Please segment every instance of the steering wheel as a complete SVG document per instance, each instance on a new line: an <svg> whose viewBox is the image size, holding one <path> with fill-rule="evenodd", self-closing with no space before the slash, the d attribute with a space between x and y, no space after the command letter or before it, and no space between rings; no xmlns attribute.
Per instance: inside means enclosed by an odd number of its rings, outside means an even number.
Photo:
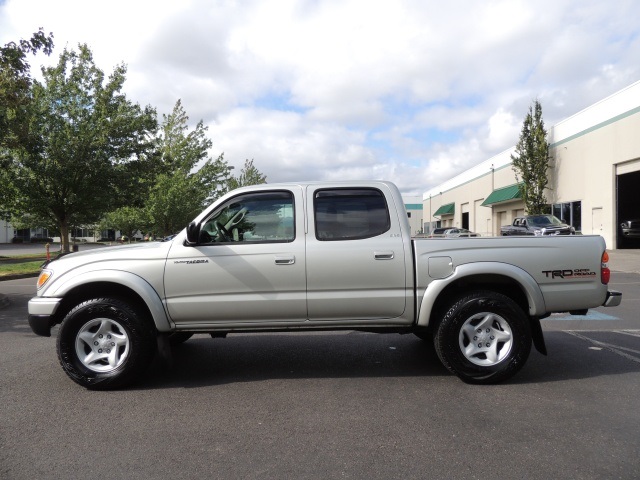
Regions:
<svg viewBox="0 0 640 480"><path fill-rule="evenodd" d="M214 224L219 234L223 241L228 242L232 241L232 237L228 230L219 222L215 220Z"/></svg>

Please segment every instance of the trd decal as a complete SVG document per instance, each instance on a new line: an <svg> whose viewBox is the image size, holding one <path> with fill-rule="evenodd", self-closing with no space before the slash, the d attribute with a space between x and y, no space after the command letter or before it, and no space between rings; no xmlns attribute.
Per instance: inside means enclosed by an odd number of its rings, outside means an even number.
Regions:
<svg viewBox="0 0 640 480"><path fill-rule="evenodd" d="M589 277L596 276L596 273L588 269L568 269L564 270L552 270L542 271L543 274L545 274L546 278L553 278L551 279L559 278L563 279L567 278L582 277Z"/></svg>

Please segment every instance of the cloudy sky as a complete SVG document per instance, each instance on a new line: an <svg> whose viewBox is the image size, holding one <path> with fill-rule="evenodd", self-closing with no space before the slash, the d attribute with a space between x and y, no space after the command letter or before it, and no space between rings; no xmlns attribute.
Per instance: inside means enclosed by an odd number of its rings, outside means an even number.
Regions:
<svg viewBox="0 0 640 480"><path fill-rule="evenodd" d="M131 100L156 107L159 115L169 113L179 98L194 124L202 118L214 144L212 156L223 152L229 163L238 167L250 158L270 181L382 179L395 181L405 193L418 194L516 144L527 107L538 97L548 127L640 79L640 3L636 0L384 0L109 0L0 0L0 44L28 37L40 27L54 34L55 49L51 59L39 56L31 62L34 74L42 64L54 62L64 47L76 48L78 43L88 43L98 66L109 73L118 62L128 65L126 92Z"/></svg>

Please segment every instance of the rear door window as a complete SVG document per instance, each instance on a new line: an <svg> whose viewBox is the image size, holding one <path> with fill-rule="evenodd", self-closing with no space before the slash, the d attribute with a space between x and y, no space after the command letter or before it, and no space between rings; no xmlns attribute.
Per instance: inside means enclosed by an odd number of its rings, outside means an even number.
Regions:
<svg viewBox="0 0 640 480"><path fill-rule="evenodd" d="M371 188L357 188L341 189L326 189L317 191L314 198L315 230L317 239L323 241L352 240L369 238L383 234L390 229L390 220L387 203L381 191Z"/></svg>

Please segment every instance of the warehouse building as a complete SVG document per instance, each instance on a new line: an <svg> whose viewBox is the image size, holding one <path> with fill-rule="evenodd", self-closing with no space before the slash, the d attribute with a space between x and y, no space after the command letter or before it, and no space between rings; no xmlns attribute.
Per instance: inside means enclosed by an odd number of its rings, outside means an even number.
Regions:
<svg viewBox="0 0 640 480"><path fill-rule="evenodd" d="M624 221L640 219L640 81L628 87L547 129L551 156L546 196L550 204L550 212L572 226L581 234L596 234L604 237L608 248L640 248L640 239L631 239L623 236L620 224ZM437 227L463 227L485 236L500 235L500 226L512 223L514 218L525 213L511 160L514 147L491 158L455 177L425 192L422 197L425 233Z"/></svg>
<svg viewBox="0 0 640 480"><path fill-rule="evenodd" d="M421 196L406 196L402 196L410 226L412 235L414 235L423 233L423 224L424 220L423 215L423 208Z"/></svg>

